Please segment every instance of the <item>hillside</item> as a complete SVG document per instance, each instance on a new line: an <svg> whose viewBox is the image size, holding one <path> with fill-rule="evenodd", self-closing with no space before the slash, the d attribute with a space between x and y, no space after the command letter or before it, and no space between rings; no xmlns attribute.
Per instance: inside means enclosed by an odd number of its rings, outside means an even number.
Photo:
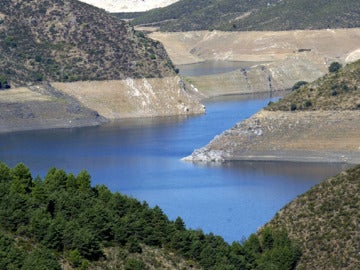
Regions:
<svg viewBox="0 0 360 270"><path fill-rule="evenodd" d="M335 72L328 74L308 85L300 88L281 100L270 105L244 121L238 123L232 128L215 137L207 146L194 151L192 155L184 159L195 162L223 162L231 160L272 160L312 162L335 162L356 164L360 163L360 116L359 104L360 90L359 79L360 59L356 63L350 64Z"/></svg>
<svg viewBox="0 0 360 270"><path fill-rule="evenodd" d="M360 110L360 61L355 62L347 65L343 68L337 71L331 72L312 83L305 84L301 87L294 90L288 95L276 103L271 104L264 109L274 111L278 110L287 111L292 111L299 110L303 111L326 110Z"/></svg>
<svg viewBox="0 0 360 270"><path fill-rule="evenodd" d="M49 81L108 80L106 79L115 79L174 76L174 73L171 62L161 44L147 38L131 29L125 22L118 20L104 11L86 4L73 0L51 0L29 1L3 0L0 4L0 54L2 61L0 68L0 76L5 77L11 86L23 85L30 82Z"/></svg>
<svg viewBox="0 0 360 270"><path fill-rule="evenodd" d="M359 165L332 178L328 179L317 185L307 192L301 195L278 212L268 225L282 227L287 231L292 239L296 239L302 246L303 253L300 259L297 269L357 269L360 264L360 237L359 222L360 196L359 192L360 184L360 167Z"/></svg>
<svg viewBox="0 0 360 270"><path fill-rule="evenodd" d="M238 93L239 94L261 92L270 92L279 90L290 89L297 81L306 81L310 82L326 74L329 65L333 62L348 63L359 59L360 28L345 29L300 30L286 31L251 31L239 32L213 31L198 31L170 33L166 32L154 32L148 35L163 44L169 56L180 72L187 64L198 63L206 67L207 63L216 66L224 62L237 65L237 70L223 73L201 76L186 76L186 80L207 96Z"/></svg>
<svg viewBox="0 0 360 270"><path fill-rule="evenodd" d="M119 20L105 11L75 0L51 0L27 1L5 0L0 2L0 55L2 62L0 69L0 94L0 132L8 132L33 129L64 128L98 125L110 120L133 117L146 117L204 113L204 108L198 101L193 99L190 92L186 90L182 81L176 74L172 63L160 42L149 39L143 33L135 31L125 22Z"/></svg>
<svg viewBox="0 0 360 270"><path fill-rule="evenodd" d="M167 7L152 10L145 13L137 14L133 22L134 25L142 25L147 24L160 26L160 31L182 31L205 30L217 29L231 31L265 30L269 31L301 29L310 29L343 28L359 27L360 3L356 0L320 0L316 1L308 0L259 0L251 1L243 0L239 1L235 0L204 0L200 1L192 0L182 0Z"/></svg>

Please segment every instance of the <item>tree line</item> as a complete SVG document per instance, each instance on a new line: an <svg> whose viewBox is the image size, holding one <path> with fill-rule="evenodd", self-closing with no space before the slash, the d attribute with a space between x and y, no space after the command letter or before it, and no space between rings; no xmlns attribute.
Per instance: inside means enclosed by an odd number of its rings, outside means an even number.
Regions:
<svg viewBox="0 0 360 270"><path fill-rule="evenodd" d="M145 245L168 250L187 260L191 260L202 269L293 269L301 254L297 245L289 239L285 231L267 228L257 235L253 233L246 241L227 244L222 237L211 234L206 234L201 230L188 230L180 217L173 221L169 219L158 206L152 208L146 203L110 190L104 185L91 186L91 177L85 170L76 175L52 167L43 179L38 176L33 178L28 167L21 163L11 168L0 162L0 269L61 269L60 259L67 261L73 268L86 269L94 262L106 259L104 248L114 246L120 247L131 253L141 253ZM146 265L140 261L123 262L129 269L146 269Z"/></svg>

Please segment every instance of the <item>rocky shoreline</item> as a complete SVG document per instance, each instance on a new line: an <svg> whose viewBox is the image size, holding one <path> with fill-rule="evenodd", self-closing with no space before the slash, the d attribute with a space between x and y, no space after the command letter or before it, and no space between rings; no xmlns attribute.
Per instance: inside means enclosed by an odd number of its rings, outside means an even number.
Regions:
<svg viewBox="0 0 360 270"><path fill-rule="evenodd" d="M244 121L238 123L232 128L215 137L209 144L202 148L194 151L190 156L184 158L182 160L197 163L224 163L230 161L282 161L305 162L327 162L356 164L360 163L360 123L356 120L360 119L360 111L322 111L300 112L273 112L262 110Z"/></svg>

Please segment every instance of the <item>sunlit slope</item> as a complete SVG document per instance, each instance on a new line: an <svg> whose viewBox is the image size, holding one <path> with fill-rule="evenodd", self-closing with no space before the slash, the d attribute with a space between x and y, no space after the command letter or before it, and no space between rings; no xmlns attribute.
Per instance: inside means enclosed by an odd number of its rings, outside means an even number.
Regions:
<svg viewBox="0 0 360 270"><path fill-rule="evenodd" d="M159 25L162 31L184 31L217 29L233 31L256 30L282 30L305 29L346 28L359 27L360 2L356 0L319 0L315 1L309 0L255 0L251 1L243 0L204 0L200 1L196 0L182 0L174 4L164 8L152 10L141 15L134 20L134 25L145 24L155 24Z"/></svg>
<svg viewBox="0 0 360 270"><path fill-rule="evenodd" d="M359 231L360 196L359 192L360 186L360 165L343 172L336 176L324 181L307 192L301 195L278 212L275 217L268 225L284 228L290 235L292 239L296 239L300 244L302 248L302 254L297 269L357 269L360 264L360 229Z"/></svg>

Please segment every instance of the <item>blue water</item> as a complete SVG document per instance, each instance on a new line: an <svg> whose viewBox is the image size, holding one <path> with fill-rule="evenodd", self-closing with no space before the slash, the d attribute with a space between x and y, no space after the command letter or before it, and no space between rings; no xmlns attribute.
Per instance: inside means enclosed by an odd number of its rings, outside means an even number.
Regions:
<svg viewBox="0 0 360 270"><path fill-rule="evenodd" d="M199 229L220 235L229 242L242 240L273 217L274 213L297 196L326 177L335 174L341 170L341 166L332 164L314 164L243 162L232 163L225 166L199 166L180 161L182 157L189 155L196 148L204 146L216 135L233 126L237 121L247 118L269 102L270 98L258 98L246 99L239 97L231 97L206 103L207 111L205 115L190 117L174 117L155 119L151 118L147 119L128 120L99 127L34 131L0 134L0 160L11 166L23 161L32 171L33 175L44 176L50 167L54 166L76 174L84 168L91 174L93 184L105 184L113 191L118 191L147 202L152 206L159 205L172 220L181 215L188 228Z"/></svg>

